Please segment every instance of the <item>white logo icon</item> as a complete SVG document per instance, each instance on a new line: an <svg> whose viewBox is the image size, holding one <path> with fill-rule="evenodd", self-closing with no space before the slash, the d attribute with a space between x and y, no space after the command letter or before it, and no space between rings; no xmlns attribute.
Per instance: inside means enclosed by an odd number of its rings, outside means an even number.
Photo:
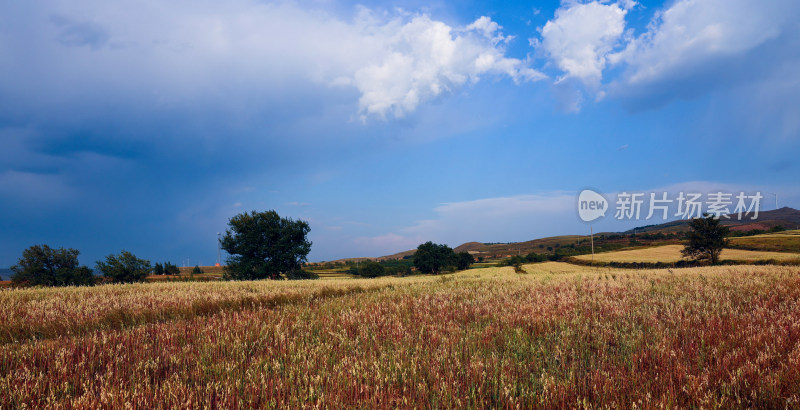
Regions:
<svg viewBox="0 0 800 410"><path fill-rule="evenodd" d="M608 202L601 194L589 189L585 189L579 194L578 203L578 211L580 219L586 222L590 222L605 216L605 214L608 208Z"/></svg>

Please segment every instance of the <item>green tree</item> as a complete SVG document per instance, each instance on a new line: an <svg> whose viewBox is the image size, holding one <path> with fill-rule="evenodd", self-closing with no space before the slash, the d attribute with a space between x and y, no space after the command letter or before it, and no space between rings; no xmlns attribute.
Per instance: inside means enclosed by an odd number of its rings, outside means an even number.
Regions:
<svg viewBox="0 0 800 410"><path fill-rule="evenodd" d="M111 254L107 256L105 262L101 261L97 262L96 267L106 278L115 283L130 283L144 281L151 270L150 261L138 258L133 254L124 250L118 255Z"/></svg>
<svg viewBox="0 0 800 410"><path fill-rule="evenodd" d="M272 278L273 279L303 277L301 268L306 261L312 244L306 237L310 230L308 223L280 217L274 210L262 212L243 213L235 216L229 220L229 227L221 241L221 246L229 255L225 275L228 279L246 280Z"/></svg>
<svg viewBox="0 0 800 410"><path fill-rule="evenodd" d="M358 275L365 277L372 278L385 275L386 274L386 270L383 265L377 262L369 260L367 260L362 263L358 269Z"/></svg>
<svg viewBox="0 0 800 410"><path fill-rule="evenodd" d="M547 255L542 254L538 254L534 252L531 252L527 254L525 258L526 262L542 262L547 260Z"/></svg>
<svg viewBox="0 0 800 410"><path fill-rule="evenodd" d="M156 275L163 275L164 273L164 268L161 263L155 263L153 270L153 274Z"/></svg>
<svg viewBox="0 0 800 410"><path fill-rule="evenodd" d="M469 266L474 263L474 257L467 252L461 252L456 255L456 262L458 270L464 270L469 269Z"/></svg>
<svg viewBox="0 0 800 410"><path fill-rule="evenodd" d="M167 275L178 275L180 274L180 270L176 265L171 263L172 262L165 262L164 265L164 274Z"/></svg>
<svg viewBox="0 0 800 410"><path fill-rule="evenodd" d="M414 266L420 271L424 273L428 273L439 274L443 268L455 265L455 253L449 246L442 244L435 244L430 241L418 246L417 250L414 255Z"/></svg>
<svg viewBox="0 0 800 410"><path fill-rule="evenodd" d="M696 260L706 260L716 264L719 260L719 256L724 247L728 245L726 237L729 233L729 229L721 224L720 220L709 214L704 214L704 218L698 218L692 219L689 223L690 230L688 238L688 242L682 252L683 256L692 258Z"/></svg>
<svg viewBox="0 0 800 410"><path fill-rule="evenodd" d="M198 266L200 265L196 265L193 269L192 272L193 276L195 274L200 274L204 273L202 269Z"/></svg>
<svg viewBox="0 0 800 410"><path fill-rule="evenodd" d="M79 266L78 259L79 251L71 248L67 249L63 248L54 249L46 245L34 245L24 250L22 256L11 269L14 272L11 277L12 282L17 285L40 286L50 286L91 285L95 284L95 277L87 266Z"/></svg>

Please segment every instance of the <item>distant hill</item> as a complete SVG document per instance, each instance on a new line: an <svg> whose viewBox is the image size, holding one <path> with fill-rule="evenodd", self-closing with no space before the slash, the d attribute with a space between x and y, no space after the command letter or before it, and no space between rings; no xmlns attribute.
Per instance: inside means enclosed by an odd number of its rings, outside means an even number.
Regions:
<svg viewBox="0 0 800 410"><path fill-rule="evenodd" d="M468 242L454 248L455 252L468 252L476 257L495 258L502 258L517 255L525 255L531 252L543 253L546 252L548 247L553 248L574 244L587 238L589 236L575 235L567 235L543 238L523 242L501 243L490 243ZM343 262L361 260L374 260L378 261L402 259L406 257L410 257L417 251L413 249L389 255L377 257L347 258L334 261L332 262Z"/></svg>
<svg viewBox="0 0 800 410"><path fill-rule="evenodd" d="M499 258L517 255L525 255L531 252L546 253L548 247L554 248L572 245L587 239L589 235L565 235L536 239L524 242L502 243L490 243L468 242L453 248L457 252L468 252L477 257L482 256L486 258ZM756 229L767 230L776 226L781 226L787 229L800 229L800 210L786 207L775 210L759 212L758 218L754 220L750 219L750 215L743 215L742 220L738 220L735 214L730 220L722 219L724 225L729 226L731 230L749 230ZM669 234L688 230L688 220L678 220L655 225L651 225L635 228L635 233ZM394 254L379 257L339 259L339 262L371 259L376 261L399 259L412 256L416 250L408 250ZM634 233L634 229L619 233L602 232L595 234L595 242L599 236L627 235ZM615 242L625 243L627 239L620 239L605 242Z"/></svg>
<svg viewBox="0 0 800 410"><path fill-rule="evenodd" d="M781 226L788 230L800 228L800 210L784 207L776 210L766 211L759 212L757 219L753 220L750 215L743 215L742 219L738 221L738 215L733 215L731 219L721 218L723 225L729 226L732 231L741 230L745 231L754 229L767 230L776 226ZM646 233L644 232L656 233L660 232L665 233L684 231L688 231L688 220L679 220L661 224L644 226L635 228L635 233ZM623 232L626 234L634 233L634 229Z"/></svg>

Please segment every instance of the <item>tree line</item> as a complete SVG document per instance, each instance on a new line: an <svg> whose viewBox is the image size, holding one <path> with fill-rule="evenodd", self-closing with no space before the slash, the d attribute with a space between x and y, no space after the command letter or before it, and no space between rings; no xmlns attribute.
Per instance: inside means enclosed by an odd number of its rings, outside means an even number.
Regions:
<svg viewBox="0 0 800 410"><path fill-rule="evenodd" d="M78 257L80 253L77 249L69 248L52 248L47 245L34 245L24 250L22 256L15 265L11 267L12 274L11 279L12 283L18 286L85 286L103 283L129 283L145 281L148 275L153 274L175 275L179 273L178 267L169 262L163 264L157 263L154 269L150 261L137 257L130 252L124 250L117 254L109 254L104 260L96 262L95 271L84 265L79 264Z"/></svg>
<svg viewBox="0 0 800 410"><path fill-rule="evenodd" d="M312 244L306 237L310 229L307 222L280 217L275 211L259 212L253 211L235 216L229 220L229 228L219 244L229 255L223 278L231 280L280 279L304 279L315 278L316 274L303 270ZM92 285L99 283L127 283L144 281L149 274L179 274L179 268L170 262L151 264L149 260L142 259L125 250L118 254L111 254L94 265L99 277L89 268L78 263L79 250L68 248L53 249L47 245L34 245L24 251L17 264L12 267L12 282L17 285L46 286ZM377 262L370 260L349 263L349 273L368 278L390 275L407 275L413 272L432 274L468 269L475 261L473 256L467 252L456 253L450 246L429 241L418 246L413 256L401 260ZM730 231L716 219L708 215L690 221L690 230L686 235L688 242L683 252L684 256L716 263ZM589 247L579 243L557 248L549 255L532 252L524 256L517 256L501 261L499 265L514 266L519 271L522 264L558 259L590 252ZM197 265L192 273L203 273Z"/></svg>

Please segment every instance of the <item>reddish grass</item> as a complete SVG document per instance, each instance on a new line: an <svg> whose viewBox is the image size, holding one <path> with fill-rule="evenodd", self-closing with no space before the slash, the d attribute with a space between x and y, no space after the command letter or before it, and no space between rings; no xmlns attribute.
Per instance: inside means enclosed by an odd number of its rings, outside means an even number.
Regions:
<svg viewBox="0 0 800 410"><path fill-rule="evenodd" d="M608 270L556 276L536 273L514 275L509 268L484 276L469 271L432 282L384 288L372 292L311 299L306 303L242 310L111 331L96 330L86 335L0 346L0 408L32 407L245 408L270 407L448 407L556 408L573 407L721 407L792 408L800 406L800 270L793 267L718 267L635 272Z"/></svg>

